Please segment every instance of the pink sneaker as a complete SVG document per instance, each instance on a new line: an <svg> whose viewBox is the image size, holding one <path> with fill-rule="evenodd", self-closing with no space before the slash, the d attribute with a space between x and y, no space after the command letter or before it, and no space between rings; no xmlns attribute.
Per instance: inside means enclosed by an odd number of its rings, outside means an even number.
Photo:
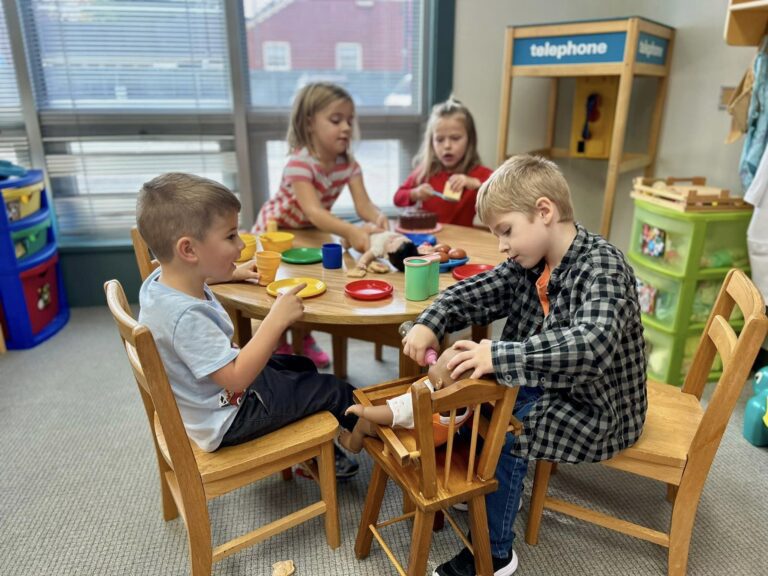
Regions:
<svg viewBox="0 0 768 576"><path fill-rule="evenodd" d="M314 339L310 334L304 337L303 346L303 354L311 359L318 368L324 368L330 365L330 358L328 354L321 349L319 347Z"/></svg>
<svg viewBox="0 0 768 576"><path fill-rule="evenodd" d="M279 346L274 350L274 354L290 355L294 354L292 346L288 343L287 342Z"/></svg>

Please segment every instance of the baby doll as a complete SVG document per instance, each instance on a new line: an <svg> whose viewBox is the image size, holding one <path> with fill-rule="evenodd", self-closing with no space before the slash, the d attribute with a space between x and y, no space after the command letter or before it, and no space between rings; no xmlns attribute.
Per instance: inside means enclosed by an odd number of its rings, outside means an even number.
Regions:
<svg viewBox="0 0 768 576"><path fill-rule="evenodd" d="M412 398L410 390L404 394L388 399L385 404L374 406L364 406L360 404L355 404L349 407L344 414L356 414L359 419L352 432L342 429L338 440L344 448L354 453L359 453L365 436L376 436L376 424L410 429L414 429ZM452 379L446 363L460 351L448 348L429 369L426 384L432 391L438 390L450 386L463 379L469 377L471 370L466 371L456 380ZM433 419L435 446L446 443L449 423L449 417L442 414L434 414ZM456 415L455 423L456 429L468 419L471 414L470 408L465 408Z"/></svg>
<svg viewBox="0 0 768 576"><path fill-rule="evenodd" d="M367 270L380 273L390 271L387 266L376 261L377 259L387 257L390 263L399 271L404 271L404 259L413 256L427 254L433 251L432 245L424 244L418 247L406 236L397 232L385 231L377 228L370 234L370 248L358 259L356 270L350 270L347 275L354 277L363 277Z"/></svg>

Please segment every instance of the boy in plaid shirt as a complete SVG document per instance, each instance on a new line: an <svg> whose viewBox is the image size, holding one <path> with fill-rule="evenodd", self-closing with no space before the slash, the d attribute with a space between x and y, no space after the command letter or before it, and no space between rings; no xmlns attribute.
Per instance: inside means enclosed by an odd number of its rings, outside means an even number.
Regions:
<svg viewBox="0 0 768 576"><path fill-rule="evenodd" d="M518 559L512 547L514 521L530 459L572 463L602 461L632 445L640 437L647 407L644 343L634 273L621 252L601 237L588 232L574 220L569 188L557 165L543 158L522 155L509 158L480 189L477 200L477 214L499 240L499 249L508 255L507 261L482 274L471 277L447 289L420 316L403 341L405 353L422 365L428 347L438 349L441 336L472 324L483 325L507 317L501 340L459 341L452 345L460 351L448 365L455 377L470 369L473 379L491 373L500 384L521 386L514 413L524 426L520 437L508 434L496 472L499 490L487 496L486 504L495 576L509 576L516 571ZM436 568L435 576L474 576L474 559L466 547L456 557Z"/></svg>

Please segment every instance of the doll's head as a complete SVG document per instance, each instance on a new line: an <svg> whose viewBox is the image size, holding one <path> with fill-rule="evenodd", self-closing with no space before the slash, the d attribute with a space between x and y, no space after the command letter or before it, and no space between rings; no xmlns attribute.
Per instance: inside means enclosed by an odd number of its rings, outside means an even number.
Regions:
<svg viewBox="0 0 768 576"><path fill-rule="evenodd" d="M404 261L407 257L415 256L419 254L418 248L410 239L405 236L394 236L387 241L386 250L390 262L398 271L403 272L405 268Z"/></svg>
<svg viewBox="0 0 768 576"><path fill-rule="evenodd" d="M452 370L447 368L448 362L461 351L449 347L440 355L436 363L431 366L428 371L428 377L430 382L434 385L436 389L441 389L449 386L460 380L467 378L471 375L472 371L468 370L463 373L455 380L451 377Z"/></svg>

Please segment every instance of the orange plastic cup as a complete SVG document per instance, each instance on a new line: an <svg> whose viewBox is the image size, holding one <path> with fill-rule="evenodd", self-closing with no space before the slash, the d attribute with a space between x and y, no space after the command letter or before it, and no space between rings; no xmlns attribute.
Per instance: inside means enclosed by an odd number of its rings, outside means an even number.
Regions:
<svg viewBox="0 0 768 576"><path fill-rule="evenodd" d="M261 251L256 253L256 263L258 272L260 276L259 281L260 285L265 286L276 280L276 276L282 256L281 253L273 251Z"/></svg>

